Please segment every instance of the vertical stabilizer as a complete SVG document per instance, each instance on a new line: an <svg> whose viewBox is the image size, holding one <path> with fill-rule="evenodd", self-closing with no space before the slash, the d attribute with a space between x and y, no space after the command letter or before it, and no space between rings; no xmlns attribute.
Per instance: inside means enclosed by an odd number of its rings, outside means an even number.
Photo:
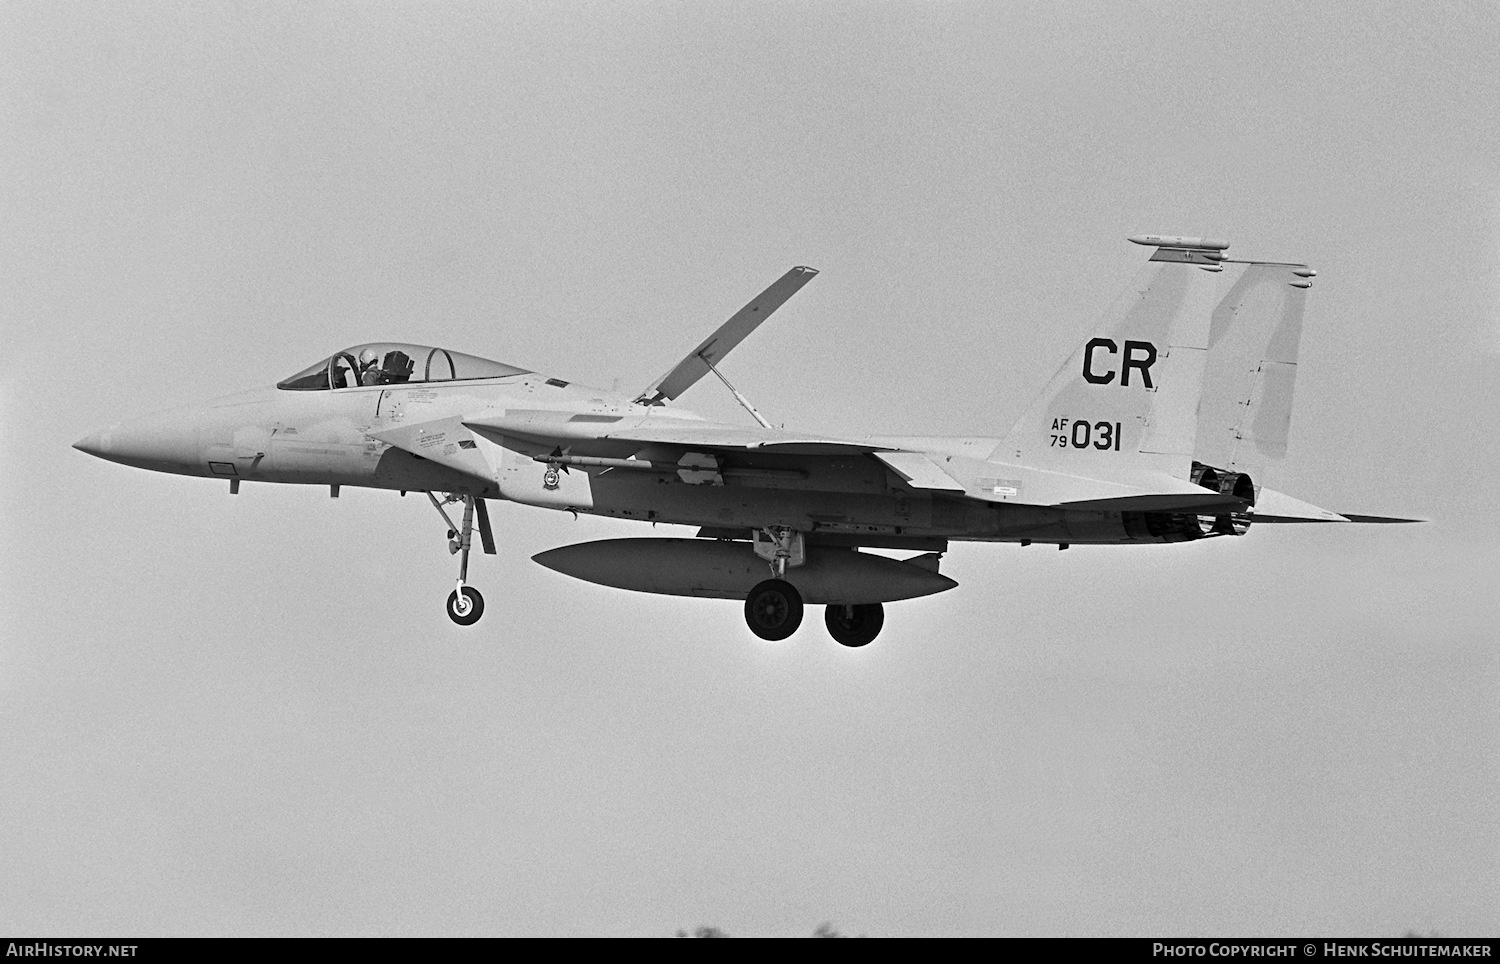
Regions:
<svg viewBox="0 0 1500 964"><path fill-rule="evenodd" d="M1230 262L1225 265L1222 288L1224 295L1213 312L1209 335L1209 348L1194 453L1195 460L1225 470L1259 474L1286 454L1298 354L1307 293L1316 272L1301 264L1246 262Z"/></svg>
<svg viewBox="0 0 1500 964"><path fill-rule="evenodd" d="M1130 288L1090 332L989 458L1095 478L1128 481L1143 472L1164 473L1186 480L1190 473L1212 310L1226 241L1146 235L1129 239L1156 249Z"/></svg>

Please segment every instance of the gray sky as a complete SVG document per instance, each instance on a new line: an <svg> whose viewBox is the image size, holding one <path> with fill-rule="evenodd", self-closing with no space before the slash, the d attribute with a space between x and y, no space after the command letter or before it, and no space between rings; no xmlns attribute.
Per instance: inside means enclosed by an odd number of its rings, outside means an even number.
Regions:
<svg viewBox="0 0 1500 964"><path fill-rule="evenodd" d="M1493 935L1500 930L1500 664L1496 651L1500 378L1500 16L1491 5L1329 4L216 4L8 2L0 6L0 546L0 932L45 934L658 934L710 923L736 934L808 934L821 921L872 935L1124 934ZM383 492L249 485L233 500L221 484L130 470L71 451L70 443L123 417L273 382L350 343L390 339L443 345L587 383L641 388L794 263L823 272L726 364L726 373L773 422L837 433L1001 434L1140 265L1139 232L1223 235L1240 257L1304 260L1316 267L1289 456L1272 483L1333 510L1431 518L1425 527L1279 527L1183 547L1071 548L955 545L943 564L960 589L888 608L885 633L867 650L843 651L812 620L782 645L753 639L736 604L634 595L568 580L528 561L546 547L646 530L502 504L494 511L501 551L470 570L489 605L476 631L452 627L442 609L456 569L426 501ZM699 383L683 406L748 422L718 385Z"/></svg>

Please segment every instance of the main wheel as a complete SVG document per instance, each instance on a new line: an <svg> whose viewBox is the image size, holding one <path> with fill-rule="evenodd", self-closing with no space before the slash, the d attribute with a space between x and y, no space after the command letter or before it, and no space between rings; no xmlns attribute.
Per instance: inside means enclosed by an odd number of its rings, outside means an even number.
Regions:
<svg viewBox="0 0 1500 964"><path fill-rule="evenodd" d="M760 638L775 641L786 639L796 631L802 620L804 607L800 594L794 586L782 580L770 579L757 584L748 594L745 605L745 618L750 629Z"/></svg>
<svg viewBox="0 0 1500 964"><path fill-rule="evenodd" d="M825 623L828 631L835 641L847 647L861 647L873 641L883 628L883 606L879 603L859 605L828 605L825 609Z"/></svg>
<svg viewBox="0 0 1500 964"><path fill-rule="evenodd" d="M447 601L447 611L450 618L459 625L471 625L479 620L483 612L484 602L480 591L465 585L462 589L462 597L457 589L450 594Z"/></svg>

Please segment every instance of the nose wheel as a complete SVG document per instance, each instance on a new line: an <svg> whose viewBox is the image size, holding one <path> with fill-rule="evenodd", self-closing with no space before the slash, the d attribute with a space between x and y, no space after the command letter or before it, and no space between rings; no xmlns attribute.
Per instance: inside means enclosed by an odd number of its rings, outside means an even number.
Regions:
<svg viewBox="0 0 1500 964"><path fill-rule="evenodd" d="M450 618L457 624L467 626L477 622L483 613L484 605L483 597L479 591L469 586L464 586L450 593L447 602L447 611Z"/></svg>
<svg viewBox="0 0 1500 964"><path fill-rule="evenodd" d="M429 491L427 496L448 525L449 552L460 555L460 569L455 590L449 595L446 607L449 618L459 625L468 626L478 621L484 611L484 601L479 591L466 585L466 581L474 519L477 512L483 551L487 554L496 554L485 501L472 495L447 495L446 502L462 502L464 506L461 526L455 526L444 508L444 503Z"/></svg>

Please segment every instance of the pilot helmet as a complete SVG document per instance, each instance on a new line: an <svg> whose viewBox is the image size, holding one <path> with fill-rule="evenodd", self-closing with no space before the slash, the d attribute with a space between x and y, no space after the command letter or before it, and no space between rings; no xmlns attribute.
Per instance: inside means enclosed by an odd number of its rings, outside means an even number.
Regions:
<svg viewBox="0 0 1500 964"><path fill-rule="evenodd" d="M366 349L360 353L359 360L362 367L367 367L376 363L379 357L377 352L372 349Z"/></svg>

